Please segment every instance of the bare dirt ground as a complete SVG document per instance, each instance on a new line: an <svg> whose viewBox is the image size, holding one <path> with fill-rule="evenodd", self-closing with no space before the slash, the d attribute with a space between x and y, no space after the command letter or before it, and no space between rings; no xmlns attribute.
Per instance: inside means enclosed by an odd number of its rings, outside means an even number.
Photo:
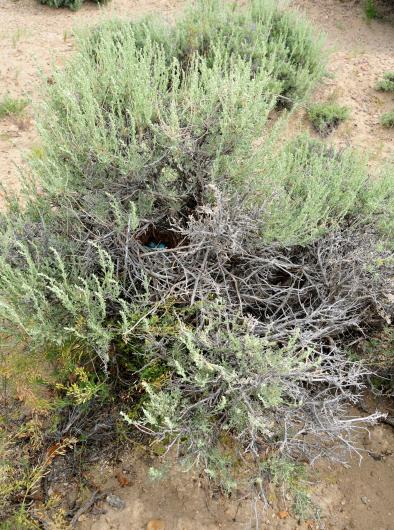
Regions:
<svg viewBox="0 0 394 530"><path fill-rule="evenodd" d="M350 119L346 121L329 137L328 141L340 146L352 145L369 154L372 162L378 163L394 157L394 131L382 127L379 122L381 114L392 109L394 105L393 95L375 91L374 87L383 72L394 69L394 24L389 22L375 21L366 21L358 2L333 0L301 0L296 3L307 15L314 25L326 34L326 42L330 52L328 70L329 74L316 90L313 98L317 101L332 98L351 109ZM310 127L304 114L297 123L298 128Z"/></svg>
<svg viewBox="0 0 394 530"><path fill-rule="evenodd" d="M158 464L142 454L126 453L115 469L102 464L101 475L95 470L97 486L116 495L126 503L123 509L112 508L105 500L96 506L97 515L83 515L79 529L84 530L144 530L216 530L241 530L255 528L254 509L249 503L239 503L216 497L190 473L170 472L166 478L160 481L152 481L148 475L149 465ZM318 520L299 521L291 515L289 499L273 496L269 499L273 507L266 511L259 510L259 530L329 530L394 530L394 459L392 455L394 444L394 432L385 426L377 426L369 434L365 432L360 438L359 443L366 453L360 466L358 459L353 459L351 467L324 464L319 465L311 477L312 484L311 489L313 502L320 508L320 516ZM122 488L119 484L119 477L125 477L129 484ZM149 526L149 521L160 521L163 525Z"/></svg>
<svg viewBox="0 0 394 530"><path fill-rule="evenodd" d="M394 158L394 132L381 127L378 116L394 107L394 97L374 91L374 84L384 71L394 70L394 25L380 21L366 22L358 2L343 0L299 0L294 3L308 15L318 30L323 30L327 35L327 44L332 50L329 62L329 75L315 91L314 99L323 100L330 96L351 108L351 117L326 140L337 145L353 145L370 154L374 165ZM97 485L125 500L125 508L116 510L103 500L94 508L96 515L82 515L80 525L82 530L127 529L139 530L147 527L153 530L241 529L254 527L249 507L214 497L192 475L172 472L163 481L153 482L148 479L149 457L134 452L124 454L115 468L104 463L92 471ZM86 4L77 14L66 10L54 10L37 4L35 0L0 0L0 97L8 93L15 97L28 97L34 104L39 96L40 71L48 72L53 64L62 64L73 51L73 28L95 23L110 16L137 17L150 11L157 11L164 16L173 17L182 9L183 3L175 0L114 0L101 10L95 5ZM312 487L314 500L321 508L321 520L299 522L289 514L286 499L277 499L274 508L263 515L260 528L284 530L316 528L338 530L394 530L394 433L391 427L381 425L360 436L359 443L364 450L361 466L354 458L349 468L324 464L318 466ZM25 170L24 158L38 143L31 104L26 117L0 119L0 180L8 189L18 189L18 168ZM310 127L302 110L292 119L291 127L294 132ZM119 482L119 476L127 478Z"/></svg>
<svg viewBox="0 0 394 530"><path fill-rule="evenodd" d="M143 452L126 452L113 467L104 462L89 473L98 489L115 495L125 503L121 509L112 507L105 499L96 505L95 514L81 515L79 530L203 530L244 530L257 528L254 507L248 502L240 503L216 496L192 474L172 470L162 481L152 481L148 475L149 466L155 466L159 463ZM268 510L258 509L259 526L260 530L394 530L394 432L391 426L379 425L367 432L362 430L355 445L360 448L361 462L357 456L350 459L350 465L346 466L322 462L312 471L310 488L312 499L320 512L317 520L300 521L292 515L290 498L269 490L268 497L271 506ZM391 416L394 409L386 402L385 409ZM149 526L152 520L158 524ZM369 401L369 408L375 404ZM361 414L354 409L353 414Z"/></svg>

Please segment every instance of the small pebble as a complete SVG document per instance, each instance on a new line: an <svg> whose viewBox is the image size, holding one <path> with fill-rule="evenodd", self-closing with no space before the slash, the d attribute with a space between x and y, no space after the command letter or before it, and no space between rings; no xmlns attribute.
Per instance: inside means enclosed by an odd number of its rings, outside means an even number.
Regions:
<svg viewBox="0 0 394 530"><path fill-rule="evenodd" d="M118 509L124 509L126 505L124 501L118 496L110 494L111 495L107 495L106 500L107 503L112 507Z"/></svg>
<svg viewBox="0 0 394 530"><path fill-rule="evenodd" d="M368 498L366 496L362 496L361 499L361 500L366 506L368 503Z"/></svg>

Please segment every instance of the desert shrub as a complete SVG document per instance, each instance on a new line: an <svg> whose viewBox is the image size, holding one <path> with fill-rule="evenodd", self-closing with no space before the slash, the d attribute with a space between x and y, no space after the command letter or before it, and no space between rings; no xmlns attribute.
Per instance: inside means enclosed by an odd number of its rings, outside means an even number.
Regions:
<svg viewBox="0 0 394 530"><path fill-rule="evenodd" d="M42 4L48 5L49 7L56 8L68 7L70 9L74 11L79 10L82 5L84 1L85 0L40 0L38 1ZM99 4L104 4L108 2L110 0L91 0Z"/></svg>
<svg viewBox="0 0 394 530"><path fill-rule="evenodd" d="M125 405L124 418L142 432L155 437L167 449L177 445L185 461L202 469L228 492L238 488L237 470L246 453L251 465L243 484L263 497L266 477L274 472L262 466L261 457L271 453L286 462L299 457L312 460L323 454L339 455L336 443L348 438L357 421L342 419L347 401L356 401L368 369L347 357L347 348L389 317L390 305L385 295L390 267L385 237L379 226L389 226L393 197L391 171L384 184L369 178L364 162L350 150L336 150L304 136L287 142L282 141L280 124L267 127L268 118L282 97L302 98L321 71L317 53L308 27L269 2L257 1L239 11L205 2L172 29L148 20L140 24L111 23L80 39L80 50L65 69L54 73L38 123L43 147L30 160L36 178L25 182L23 201L9 195L7 210L1 214L0 247L0 315L5 327L27 344L32 352L45 352L52 361L62 356L78 368L77 388L61 380L60 391L77 404L94 406L111 381L123 382L132 396L130 406ZM202 28L201 9L207 9L207 29ZM370 422L380 417L376 413L363 421ZM194 34L196 41L192 54L189 49ZM283 67L289 75L284 82Z"/></svg>
<svg viewBox="0 0 394 530"><path fill-rule="evenodd" d="M28 104L28 101L24 99L19 99L13 98L7 95L0 100L0 119L8 116L15 115L20 115L24 111Z"/></svg>
<svg viewBox="0 0 394 530"><path fill-rule="evenodd" d="M271 338L269 332L265 335L259 330L260 322L252 317L231 314L224 303L201 308L197 330L182 323L175 337L163 350L162 336L158 342L153 336L149 344L152 359L162 358L171 369L171 373L158 384L143 383L150 400L143 406L143 418L133 422L126 414L124 418L143 431L149 432L162 443L169 439L185 457L184 462L188 467L198 462L214 480L228 492L240 487L237 477L237 469L246 447L250 455L249 466L254 462L252 481L259 481L261 449L278 447L281 454L312 459L326 453L320 442L323 429L325 437L338 447L337 440L347 429L337 415L344 410L344 404L351 396L360 374L360 366L350 364L345 355L319 352L302 346L303 341L296 329L286 343ZM330 388L333 380L339 381L341 373L346 373L346 384L342 387L343 395L334 394L326 401L334 416L329 417L319 412L320 427L316 423L314 402L323 396L318 393L310 392L310 388L324 384L323 394ZM226 437L234 437L233 452L226 457ZM288 437L283 438L282 432L293 433ZM326 455L334 448L332 444Z"/></svg>
<svg viewBox="0 0 394 530"><path fill-rule="evenodd" d="M41 114L46 117L41 124L44 156L32 162L47 190L63 198L62 212L69 210L69 203L64 200L64 184L72 195L74 186L87 192L79 197L88 213L105 221L116 202L122 216L129 207L122 198L126 190L140 216L157 214L161 219L175 212L189 212L201 191L201 172L212 182L220 181L228 189L248 192L250 207L266 207L261 232L265 239L291 243L307 242L324 231L329 224L345 217L351 209L358 211L363 194L368 192L368 178L362 166L349 151L339 155L306 139L283 147L273 133L271 140L256 145L253 141L264 129L269 114L276 104L281 85L272 75L271 57L257 70L250 61L229 55L225 48L215 47L208 59L197 54L184 75L178 60L167 55L165 31L154 24L149 46L140 47L151 27L147 22L134 27L123 23L118 25L106 24L99 38L97 31L83 43L80 57L67 70L54 73L55 83L49 87L49 99ZM107 73L97 77L97 68ZM307 187L304 178L305 170L309 177ZM59 127L58 123L68 123L66 128ZM110 127L96 126L110 122Z"/></svg>
<svg viewBox="0 0 394 530"><path fill-rule="evenodd" d="M290 80L297 95L303 95L322 71L318 58L319 49L311 45L311 31L293 19L273 38L271 20L275 12L271 3L259 1L253 4L243 25L249 27L251 13L260 13L261 22L256 24L258 40L253 38L254 54L260 58L253 61L248 52L243 58L241 37L230 47L224 37L220 40L212 40L201 55L197 49L186 61L181 46L187 35L203 30L185 22L181 31L161 27L149 21L142 24L111 23L82 43L81 56L65 71L55 73L56 82L51 88L48 103L42 114L49 118L42 126L46 154L40 171L59 186L59 174L64 175L61 180L86 182L92 172L97 179L110 167L114 179L140 173L141 164L149 166L149 156L153 174L157 173L154 144L167 151L169 156L160 161L160 169L184 166L185 160L204 165L204 160L194 159L192 149L202 143L209 159L216 152L215 168L219 179L222 169L234 173L229 180L240 180L250 173L250 167L245 167L247 156L239 156L240 150L248 150L252 162L254 158L250 140L263 129L269 113L286 90L277 72L282 69L289 70L297 52L314 58L293 66L297 74ZM242 14L211 2L213 14L210 24L220 26L222 16L229 26L234 17L242 27ZM174 189L179 189L179 178L166 175ZM67 120L69 131L58 127L59 121ZM288 50L294 40L293 52L284 57L283 46ZM143 142L138 150L130 148L142 138ZM106 70L105 76L96 76L97 68ZM105 124L109 119L111 127L97 127L96 123ZM137 99L136 94L143 85L144 90ZM304 77L299 80L297 75L304 70ZM147 38L150 44L140 48ZM243 160L242 164L233 164L234 160ZM212 37L221 33L211 30ZM99 182L92 184L100 190Z"/></svg>
<svg viewBox="0 0 394 530"><path fill-rule="evenodd" d="M386 72L376 85L376 89L380 91L387 92L394 92L394 72Z"/></svg>
<svg viewBox="0 0 394 530"><path fill-rule="evenodd" d="M263 70L267 71L272 81L271 91L278 99L277 103L286 107L296 103L308 93L311 87L323 75L325 59L321 40L314 33L309 25L290 11L285 11L280 3L269 0L259 0L251 2L250 9L244 10L234 5L202 0L187 10L185 15L175 27L167 27L153 18L132 24L128 22L110 21L92 34L92 53L95 54L94 47L111 35L117 47L122 47L131 31L138 48L145 45L146 36L164 48L168 65L176 57L183 70L187 70L196 54L203 58L208 68L215 63L218 49L226 56L236 56L251 64L251 77Z"/></svg>
<svg viewBox="0 0 394 530"><path fill-rule="evenodd" d="M311 106L308 111L308 116L314 128L323 136L327 136L343 121L349 116L349 110L346 106L341 106L333 102L325 102L321 103L318 103Z"/></svg>
<svg viewBox="0 0 394 530"><path fill-rule="evenodd" d="M385 113L381 116L380 121L383 126L387 128L393 128L394 126L394 110Z"/></svg>

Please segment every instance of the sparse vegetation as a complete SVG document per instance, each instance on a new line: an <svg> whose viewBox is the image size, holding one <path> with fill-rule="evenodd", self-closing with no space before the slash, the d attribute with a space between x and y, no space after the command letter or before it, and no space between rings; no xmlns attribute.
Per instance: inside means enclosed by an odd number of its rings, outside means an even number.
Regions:
<svg viewBox="0 0 394 530"><path fill-rule="evenodd" d="M389 128L393 128L394 126L394 110L388 112L383 114L381 117L381 124L385 127Z"/></svg>
<svg viewBox="0 0 394 530"><path fill-rule="evenodd" d="M394 72L386 72L383 76L381 80L379 80L376 86L376 89L380 91L387 92L394 92Z"/></svg>
<svg viewBox="0 0 394 530"><path fill-rule="evenodd" d="M5 117L14 115L18 116L22 114L29 102L25 99L21 99L13 98L9 95L5 95L0 101L0 119Z"/></svg>
<svg viewBox="0 0 394 530"><path fill-rule="evenodd" d="M356 401L369 370L361 363L349 359L348 348L383 323L390 309L386 301L387 275L391 273L388 244L393 198L392 173L382 182L369 177L365 161L351 150L337 150L305 136L282 142L281 121L267 128L269 114L302 101L324 70L311 28L291 13L281 11L274 2L256 0L244 8L204 0L173 27L151 19L136 23L110 22L79 38L79 50L65 69L54 71L39 118L41 145L30 156L35 179L26 181L21 198L7 196L7 211L0 213L0 318L9 339L24 345L17 359L40 359L52 366L54 380L44 379L34 362L24 371L28 377L52 392L51 407L63 409L55 427L55 439L90 443L101 404L113 404L99 435L113 437L118 419L153 440L165 452L175 445L183 463L197 468L226 492L248 494L264 500L266 481L285 482L300 514L310 507L298 460L311 461L323 455L341 459L340 448L351 448L351 436L358 423L374 423L380 414L349 421L344 415L348 401ZM12 383L16 357L5 356L5 375ZM240 476L239 463L248 459L247 471Z"/></svg>
<svg viewBox="0 0 394 530"><path fill-rule="evenodd" d="M324 102L311 105L308 111L308 116L315 129L323 136L327 136L342 122L349 117L349 110L346 106L342 106L334 102Z"/></svg>

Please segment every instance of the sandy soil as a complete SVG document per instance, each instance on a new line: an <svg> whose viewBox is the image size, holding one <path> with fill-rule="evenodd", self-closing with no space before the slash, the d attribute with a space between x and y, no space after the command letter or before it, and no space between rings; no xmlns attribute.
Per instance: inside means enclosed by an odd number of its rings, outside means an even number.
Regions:
<svg viewBox="0 0 394 530"><path fill-rule="evenodd" d="M123 509L112 508L105 500L96 506L97 515L83 515L79 528L83 530L144 530L203 530L236 530L256 528L253 507L247 503L241 504L212 496L208 489L190 474L171 472L164 480L152 482L148 475L149 466L158 464L142 454L126 453L115 469L103 465L94 474L98 487L117 496L126 503ZM273 508L266 511L259 510L259 530L352 530L394 530L394 496L393 492L394 476L394 432L390 427L378 426L360 437L359 444L363 449L363 461L354 458L349 468L336 465L320 464L313 473L311 490L314 503L320 508L320 519L315 521L309 520L302 522L291 516L289 500L280 496L272 499ZM162 521L162 526L149 526L149 521ZM119 484L120 476L129 483L122 488Z"/></svg>
<svg viewBox="0 0 394 530"><path fill-rule="evenodd" d="M394 26L380 21L365 22L358 2L342 0L296 0L296 5L306 12L317 28L327 32L327 44L332 50L329 63L329 75L317 89L313 97L318 101L331 97L351 107L351 117L326 140L339 145L354 145L370 153L373 164L394 158L394 133L379 126L379 115L394 107L394 97L374 91L374 84L384 71L394 70ZM149 530L162 528L185 530L210 529L240 529L253 527L247 506L237 510L238 504L211 497L194 477L173 472L163 481L152 483L147 476L149 462L144 455L124 454L116 469L104 465L95 471L97 484L125 500L125 508L117 510L104 501L95 508L97 515L82 515L80 528L84 530L125 529L144 529L153 518L160 520L152 523ZM115 0L103 9L87 4L77 14L66 10L53 10L37 4L35 0L0 0L0 97L7 93L15 97L27 97L34 103L39 96L40 71L48 71L53 63L62 64L73 51L72 28L93 23L111 16L136 17L149 11L158 11L165 16L172 17L182 8L182 3L175 0ZM315 500L322 510L320 522L299 522L288 515L285 500L278 500L278 508L264 515L260 528L284 530L296 528L348 530L394 530L394 434L390 427L378 426L359 441L365 451L362 465L354 461L349 469L325 465L319 468L312 488ZM26 117L0 119L0 181L9 189L18 189L18 171L27 169L23 159L38 142L34 127L34 117L30 105ZM294 131L310 127L302 110L293 120L291 126ZM114 475L121 469L129 484L122 489Z"/></svg>
<svg viewBox="0 0 394 530"><path fill-rule="evenodd" d="M394 24L380 21L366 21L358 2L343 0L301 0L296 2L314 24L326 34L326 43L330 52L328 68L329 75L319 86L312 97L317 101L332 98L339 103L351 108L350 118L331 134L327 141L342 146L352 145L368 153L373 161L377 163L394 157L394 135L393 130L383 128L379 122L381 114L394 108L394 95L375 91L374 86L384 71L394 70ZM297 121L298 128L303 129L310 126L304 115Z"/></svg>

